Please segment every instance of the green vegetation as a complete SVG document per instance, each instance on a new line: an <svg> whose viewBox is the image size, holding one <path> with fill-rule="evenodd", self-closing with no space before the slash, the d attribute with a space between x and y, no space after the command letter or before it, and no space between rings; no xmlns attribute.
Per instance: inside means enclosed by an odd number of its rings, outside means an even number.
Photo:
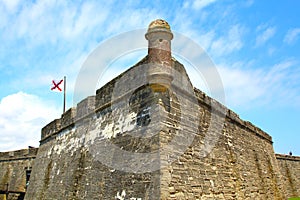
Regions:
<svg viewBox="0 0 300 200"><path fill-rule="evenodd" d="M291 197L293 198L289 198L288 200L300 200L300 197Z"/></svg>

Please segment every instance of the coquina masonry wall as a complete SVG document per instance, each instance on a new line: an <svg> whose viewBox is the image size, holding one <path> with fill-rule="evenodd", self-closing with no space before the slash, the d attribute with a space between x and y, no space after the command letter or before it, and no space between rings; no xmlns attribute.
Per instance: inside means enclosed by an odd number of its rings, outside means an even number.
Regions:
<svg viewBox="0 0 300 200"><path fill-rule="evenodd" d="M16 151L4 152L0 152L0 191L7 191L21 192L21 193L8 193L8 199L16 199L21 198L22 194L20 194L26 190L26 170L31 170L32 166L38 150L37 148L27 148L29 149L24 149ZM0 194L0 199L6 199L5 194Z"/></svg>
<svg viewBox="0 0 300 200"><path fill-rule="evenodd" d="M300 197L300 157L296 156L284 155L280 154L276 154L277 161L279 165L281 173L283 176L283 182L286 187L287 195L289 197Z"/></svg>
<svg viewBox="0 0 300 200"><path fill-rule="evenodd" d="M69 110L59 119L52 122L42 130L42 137L41 144L34 168L40 168L32 173L31 180L35 184L31 184L26 195L25 199L61 199L62 195L66 199L115 199L115 197L126 195L126 198L139 199L159 199L160 191L160 170L146 173L132 173L116 169L107 164L115 160L122 161L125 165L138 168L139 166L124 158L117 152L113 149L109 148L110 142L127 151L144 152L150 152L158 148L159 142L159 137L157 136L141 139L131 137L129 133L136 125L137 113L140 108L140 104L133 101L131 105L123 106L116 103L114 107L111 106L112 91L114 86L115 81L119 79L122 75L117 78L97 91L96 97L92 96L87 98L78 104L76 109L74 108ZM147 95L147 102L144 103L151 106L155 101L155 96L149 96L149 89L143 87L140 92L136 92L137 96L135 99L140 100L139 95ZM159 153L152 158L159 163ZM126 73L130 73L129 69Z"/></svg>
<svg viewBox="0 0 300 200"><path fill-rule="evenodd" d="M197 98L197 111L200 116L199 121L194 121L192 125L198 129L184 131L183 134L193 134L194 139L186 151L177 159L164 168L146 173L133 173L116 169L108 164L116 160L123 161L124 167L142 167L143 159L140 166L126 159L122 159L120 152L111 153L114 149L108 148L108 141L129 152L151 152L167 145L171 138L177 134L177 130L188 130L188 127L178 127L179 119L176 115L178 105L174 98L169 111L163 107L161 111L166 112L168 117L160 123L165 127L158 134L148 138L131 137L130 132L137 126L138 109L142 109L138 103L121 107L111 105L112 91L115 83L123 74L118 77L97 91L96 97L89 97L78 104L76 109L71 109L64 114L61 119L55 120L45 127L42 131L42 141L31 178L31 183L25 199L60 199L63 195L64 199L117 199L123 195L125 199L244 199L286 199L286 194L279 168L274 154L271 137L250 123L242 120L232 111L228 111L224 122L221 115L216 112L213 118L215 123L223 124L221 133L216 129L209 133L208 131L213 113L212 112L211 102L215 101L197 89L194 90ZM146 87L137 91L136 101L141 102L145 96L147 100L143 107L159 104L157 99L163 99L165 94L158 93L150 94ZM211 153L201 157L206 136L215 132L217 133L217 141ZM152 158L160 164L168 161L166 156L173 153L166 150L163 154L158 154ZM187 76L182 65L175 60L173 65L183 76ZM96 148L102 156L96 157L94 148ZM181 117L187 117L188 113L181 112ZM124 73L131 73L134 67ZM179 146L181 140L176 140ZM184 104L192 103L187 100ZM141 63L146 62L146 57ZM89 112L82 108L88 108ZM106 159L105 155L109 155Z"/></svg>
<svg viewBox="0 0 300 200"><path fill-rule="evenodd" d="M162 199L261 199L286 199L285 188L281 180L282 179L279 168L277 164L273 149L271 137L250 123L243 121L233 112L229 110L227 114L224 126L221 134L211 153L206 157L199 157L203 148L203 144L208 133L208 125L212 114L210 106L204 102L206 102L205 98L210 98L196 89L196 93L201 104L200 108L201 118L199 131L196 135L193 143L177 162L173 162L168 168L162 169ZM216 119L222 121L218 116Z"/></svg>

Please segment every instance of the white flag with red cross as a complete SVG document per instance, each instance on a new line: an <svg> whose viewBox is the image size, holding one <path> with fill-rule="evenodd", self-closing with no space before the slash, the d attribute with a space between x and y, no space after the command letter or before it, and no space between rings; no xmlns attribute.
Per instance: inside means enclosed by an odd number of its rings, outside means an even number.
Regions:
<svg viewBox="0 0 300 200"><path fill-rule="evenodd" d="M52 83L51 90L57 92L62 92L64 89L63 84L62 84L64 80L62 79L58 81L54 80L52 80Z"/></svg>
<svg viewBox="0 0 300 200"><path fill-rule="evenodd" d="M54 80L52 80L52 82L51 91L62 92L63 90L63 113L65 112L66 104L66 76L64 76L64 78L58 81Z"/></svg>

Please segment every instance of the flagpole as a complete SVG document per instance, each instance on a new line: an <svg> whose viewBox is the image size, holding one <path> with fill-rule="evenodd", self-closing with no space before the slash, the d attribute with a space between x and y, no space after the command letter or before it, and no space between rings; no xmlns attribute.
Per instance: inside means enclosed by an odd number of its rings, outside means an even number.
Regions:
<svg viewBox="0 0 300 200"><path fill-rule="evenodd" d="M65 113L66 101L66 76L64 76L64 91L63 104L63 113Z"/></svg>

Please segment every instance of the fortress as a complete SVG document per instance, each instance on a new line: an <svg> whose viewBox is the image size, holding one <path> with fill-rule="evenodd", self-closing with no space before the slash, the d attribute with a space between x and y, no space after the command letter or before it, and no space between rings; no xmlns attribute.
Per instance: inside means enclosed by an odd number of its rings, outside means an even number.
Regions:
<svg viewBox="0 0 300 200"><path fill-rule="evenodd" d="M0 199L54 200L63 199L147 200L168 199L261 199L280 200L292 197L300 197L300 157L274 153L271 136L249 122L241 120L238 115L192 85L183 65L171 55L171 41L173 37L169 24L163 20L154 20L149 26L145 36L148 41L148 54L143 59L96 91L96 95L87 97L76 106L63 113L60 119L55 119L42 129L40 147L0 153Z"/></svg>

